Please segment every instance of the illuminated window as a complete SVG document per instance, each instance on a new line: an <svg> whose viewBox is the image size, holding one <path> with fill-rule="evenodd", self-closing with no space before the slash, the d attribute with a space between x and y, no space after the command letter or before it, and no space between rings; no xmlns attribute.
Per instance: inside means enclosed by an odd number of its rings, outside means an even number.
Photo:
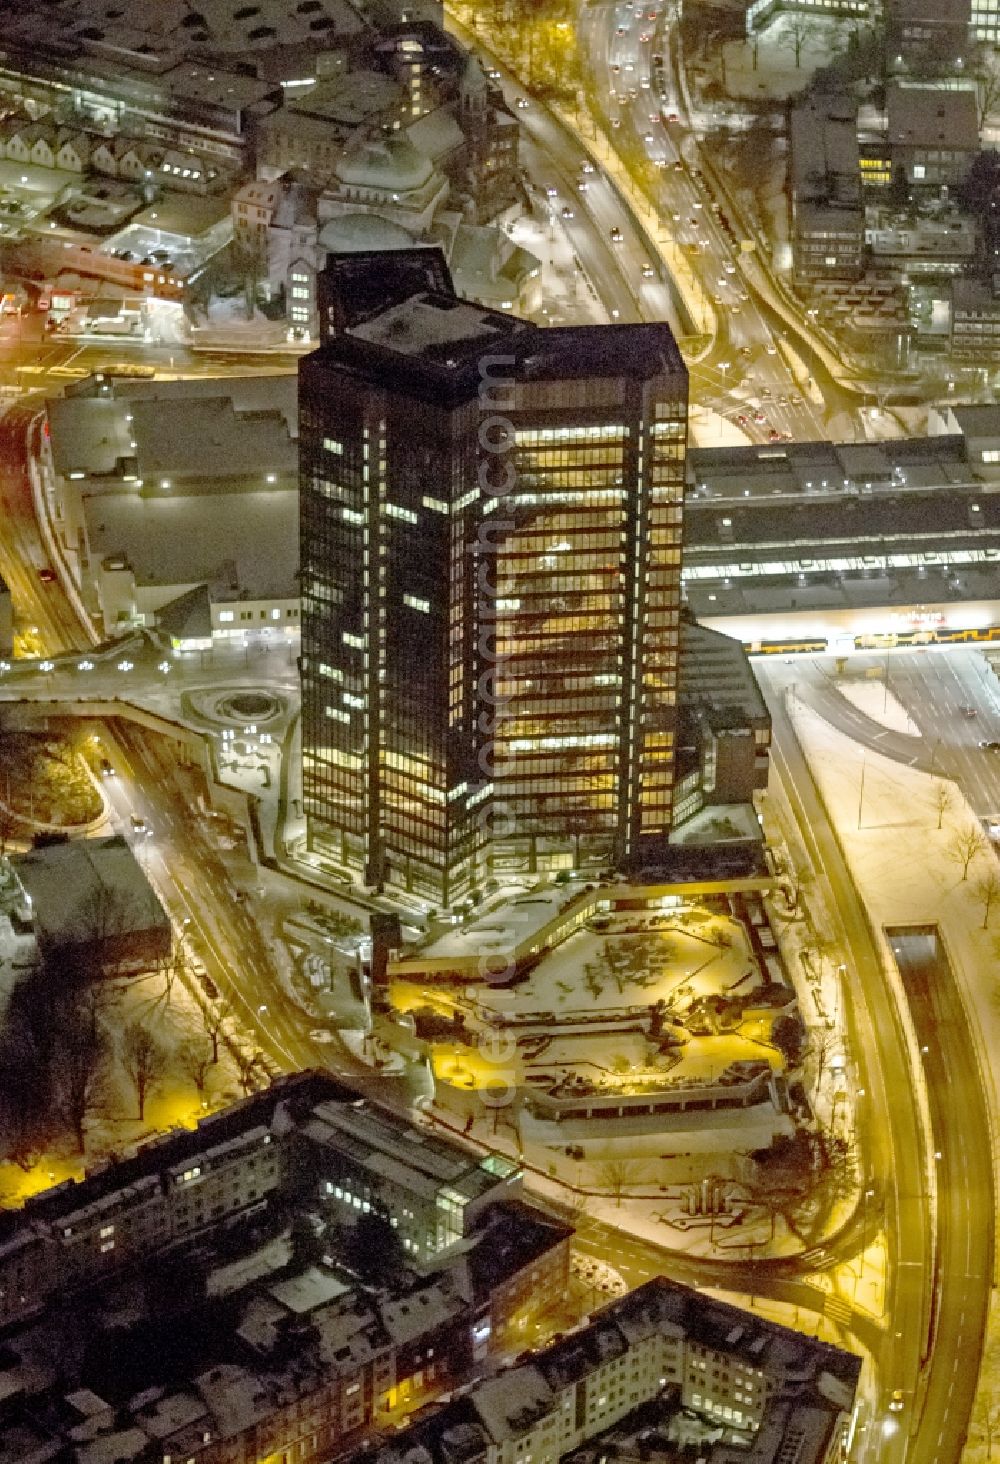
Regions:
<svg viewBox="0 0 1000 1464"><path fill-rule="evenodd" d="M403 603L413 609L425 613L430 613L430 604L426 599L406 593L403 594Z"/></svg>
<svg viewBox="0 0 1000 1464"><path fill-rule="evenodd" d="M219 611L219 622L232 622L234 619L234 612L230 611Z"/></svg>
<svg viewBox="0 0 1000 1464"><path fill-rule="evenodd" d="M343 455L343 443L328 437L324 437L323 442L323 447L326 451L336 455Z"/></svg>
<svg viewBox="0 0 1000 1464"><path fill-rule="evenodd" d="M914 164L913 169L913 179L916 181L923 180L926 175L926 167L922 164Z"/></svg>

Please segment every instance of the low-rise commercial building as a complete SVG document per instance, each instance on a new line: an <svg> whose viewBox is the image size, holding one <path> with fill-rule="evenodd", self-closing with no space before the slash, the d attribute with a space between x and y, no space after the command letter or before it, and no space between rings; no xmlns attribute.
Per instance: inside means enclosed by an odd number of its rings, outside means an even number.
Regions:
<svg viewBox="0 0 1000 1464"><path fill-rule="evenodd" d="M885 10L887 56L891 67L904 68L910 64L925 65L931 63L942 72L956 65L959 72L969 54L969 33L972 16L972 0L888 0Z"/></svg>
<svg viewBox="0 0 1000 1464"><path fill-rule="evenodd" d="M823 644L836 638L832 628L841 624L848 647L859 637L919 634L929 640L957 629L994 625L1000 617L1000 410L996 406L957 406L936 414L929 437L862 443L814 442L693 450L689 456L689 486L685 509L684 585L687 600L697 617L755 647L811 636Z"/></svg>
<svg viewBox="0 0 1000 1464"><path fill-rule="evenodd" d="M212 643L212 637L280 641L298 633L297 530L297 458L294 437L296 384L293 377L155 382L97 376L48 403L39 464L48 506L65 560L89 609L109 636L135 625L153 626L183 597L181 623L190 621L189 594L202 588L198 603L204 611L174 638L181 645Z"/></svg>
<svg viewBox="0 0 1000 1464"><path fill-rule="evenodd" d="M125 838L114 836L97 839L78 839L49 843L13 857L14 873L26 896L40 957L57 963L67 979L151 969L172 954L172 929L167 915Z"/></svg>
<svg viewBox="0 0 1000 1464"><path fill-rule="evenodd" d="M979 279L955 279L951 287L951 320L949 346L952 356L958 360L994 361L1000 358L1000 298L991 286Z"/></svg>

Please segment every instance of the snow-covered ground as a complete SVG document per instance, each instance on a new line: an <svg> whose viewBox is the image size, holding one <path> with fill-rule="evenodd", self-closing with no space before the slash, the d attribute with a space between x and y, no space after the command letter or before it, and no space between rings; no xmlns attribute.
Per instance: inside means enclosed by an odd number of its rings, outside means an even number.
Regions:
<svg viewBox="0 0 1000 1464"><path fill-rule="evenodd" d="M834 684L840 693L867 716L894 731L916 737L920 736L919 729L905 709L885 682L879 679L852 679L838 678Z"/></svg>
<svg viewBox="0 0 1000 1464"><path fill-rule="evenodd" d="M478 1004L501 1011L507 1018L530 1012L551 1012L561 1021L573 1014L592 1016L595 1011L619 1012L628 1007L647 1008L658 1000L684 1006L702 995L750 991L757 982L755 967L740 924L694 907L680 912L664 928L635 934L582 930L574 933L541 961L524 982L499 991L484 984L473 989ZM627 969L611 967L617 952L635 952Z"/></svg>

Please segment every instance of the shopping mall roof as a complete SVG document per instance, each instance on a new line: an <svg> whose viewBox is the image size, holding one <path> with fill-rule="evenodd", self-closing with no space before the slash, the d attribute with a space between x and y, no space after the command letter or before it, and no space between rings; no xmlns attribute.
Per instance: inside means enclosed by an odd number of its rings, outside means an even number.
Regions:
<svg viewBox="0 0 1000 1464"><path fill-rule="evenodd" d="M259 488L257 477L246 492L203 493L185 496L146 496L140 491L85 496L84 512L92 555L95 560L123 558L134 573L137 585L190 587L203 582L209 584L213 599L290 600L298 598L298 495L292 488Z"/></svg>
<svg viewBox="0 0 1000 1464"><path fill-rule="evenodd" d="M214 396L175 391L179 383L146 383L155 388L147 394L117 390L107 395L79 393L49 400L47 407L54 470L64 477L132 482L151 490L211 491L235 480L261 485L284 480L289 486L297 481L297 449L288 429L288 420L279 405L238 410L232 392L216 383ZM88 480L87 491L96 491L100 485Z"/></svg>

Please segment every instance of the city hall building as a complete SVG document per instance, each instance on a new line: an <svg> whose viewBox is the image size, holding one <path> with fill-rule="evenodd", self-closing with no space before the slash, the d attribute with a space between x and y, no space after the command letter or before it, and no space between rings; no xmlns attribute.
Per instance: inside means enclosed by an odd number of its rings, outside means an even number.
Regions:
<svg viewBox="0 0 1000 1464"><path fill-rule="evenodd" d="M688 375L668 325L652 324L543 329L458 298L439 249L333 256L320 279L320 347L300 364L301 561L304 796L311 844L373 885L390 884L449 905L494 873L649 864L666 845L673 817L682 518L687 428Z"/></svg>

